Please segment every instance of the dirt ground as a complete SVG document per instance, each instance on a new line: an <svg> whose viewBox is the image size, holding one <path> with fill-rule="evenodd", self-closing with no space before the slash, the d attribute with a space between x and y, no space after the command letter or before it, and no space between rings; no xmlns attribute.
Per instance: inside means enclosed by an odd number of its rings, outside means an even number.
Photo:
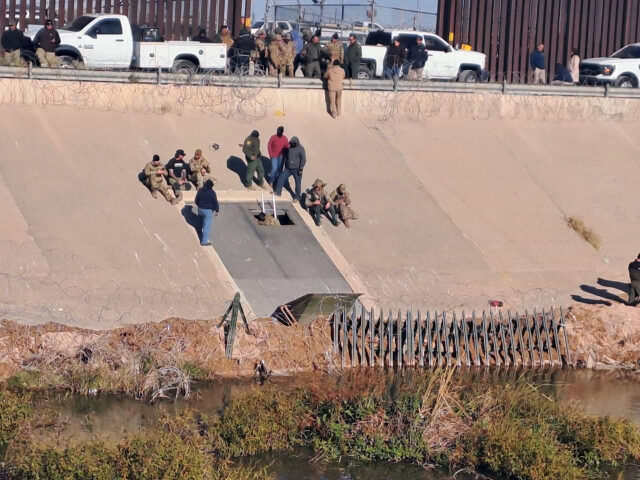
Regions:
<svg viewBox="0 0 640 480"><path fill-rule="evenodd" d="M609 306L575 305L569 309L567 316L567 329L571 349L574 356L573 360L579 366L590 368L606 368L614 367L637 368L640 364L640 309L620 304Z"/></svg>
<svg viewBox="0 0 640 480"><path fill-rule="evenodd" d="M261 360L272 375L286 375L304 371L332 372L335 367L331 354L332 344L326 319L318 319L307 327L282 325L269 319L257 319L250 323L250 336L246 333L242 324L238 322L232 359L226 359L225 352L224 328L218 328L219 319L211 321L190 321L173 318L156 323L138 324L111 330L97 331L51 323L35 326L27 326L7 320L0 321L0 379L6 379L24 367L41 369L51 365L68 365L69 361L79 364L79 360L89 363L99 358L99 362L109 364L113 370L141 371L140 359L149 358L159 366L192 366L212 377L237 377L254 375L254 368Z"/></svg>
<svg viewBox="0 0 640 480"><path fill-rule="evenodd" d="M332 354L332 343L327 319L318 319L307 327L295 326L287 327L268 319L258 319L250 323L250 335L238 324L232 359L226 359L225 352L224 329L217 327L220 319L191 321L172 318L156 323L138 324L111 330L91 330L51 323L34 326L28 326L6 320L0 321L0 380L5 380L23 368L41 369L59 365L94 361L109 365L112 370L125 368L138 373L145 358L151 358L160 366L191 366L204 371L211 377L245 377L255 375L255 365L262 361L273 375L288 375L300 372L334 372L340 368ZM573 362L579 367L594 368L636 368L640 363L640 309L621 305L608 306L574 305L567 312L567 329Z"/></svg>

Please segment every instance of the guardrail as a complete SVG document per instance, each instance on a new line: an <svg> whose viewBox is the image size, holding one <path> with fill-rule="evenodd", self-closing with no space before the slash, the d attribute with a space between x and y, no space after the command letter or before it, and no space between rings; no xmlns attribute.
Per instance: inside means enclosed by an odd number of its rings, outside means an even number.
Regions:
<svg viewBox="0 0 640 480"><path fill-rule="evenodd" d="M20 78L38 80L151 84L166 84L181 85L262 88L318 89L324 88L323 82L319 78L282 77L231 75L213 73L195 74L191 75L156 71L110 71L71 69L34 68L30 67L0 67L0 78ZM431 82L379 80L367 80L361 79L351 82L345 79L344 90L389 91L405 92L409 91L466 94L488 93L510 95L579 97L602 97L640 99L640 89L614 88L606 86L569 86L484 83Z"/></svg>

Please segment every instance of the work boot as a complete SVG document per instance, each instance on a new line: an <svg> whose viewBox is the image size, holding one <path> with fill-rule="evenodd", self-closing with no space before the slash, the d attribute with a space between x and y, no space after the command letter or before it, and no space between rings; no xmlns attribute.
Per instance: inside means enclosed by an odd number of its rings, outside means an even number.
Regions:
<svg viewBox="0 0 640 480"><path fill-rule="evenodd" d="M344 219L343 222L346 228L350 228L350 223L348 219Z"/></svg>
<svg viewBox="0 0 640 480"><path fill-rule="evenodd" d="M153 198L156 199L158 198L158 195L157 190L153 190L151 193Z"/></svg>
<svg viewBox="0 0 640 480"><path fill-rule="evenodd" d="M266 183L267 182L263 182L258 184L259 187L266 190L270 188L269 187Z"/></svg>
<svg viewBox="0 0 640 480"><path fill-rule="evenodd" d="M248 185L250 186L246 186L247 189L253 191L257 190L256 189L253 185Z"/></svg>

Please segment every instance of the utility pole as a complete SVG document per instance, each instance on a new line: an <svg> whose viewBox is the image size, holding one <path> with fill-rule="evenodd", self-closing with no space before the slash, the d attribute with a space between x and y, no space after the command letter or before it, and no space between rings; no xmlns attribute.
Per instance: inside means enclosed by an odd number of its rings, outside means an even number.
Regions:
<svg viewBox="0 0 640 480"><path fill-rule="evenodd" d="M266 32L267 31L267 27L268 17L270 6L270 0L266 0L265 11L264 19L264 23L262 29L263 30Z"/></svg>

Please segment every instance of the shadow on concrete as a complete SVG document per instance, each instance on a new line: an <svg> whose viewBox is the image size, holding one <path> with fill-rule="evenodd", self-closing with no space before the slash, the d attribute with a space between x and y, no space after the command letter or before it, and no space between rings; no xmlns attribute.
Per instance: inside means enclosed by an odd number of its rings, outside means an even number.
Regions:
<svg viewBox="0 0 640 480"><path fill-rule="evenodd" d="M610 302L605 300L601 300L597 299L587 298L577 295L573 294L575 295L571 295L572 300L576 301L574 302L590 305L601 305L610 306L613 304Z"/></svg>
<svg viewBox="0 0 640 480"><path fill-rule="evenodd" d="M200 241L201 241L201 234L202 222L200 217L193 212L192 205L186 205L180 210L183 216L188 225L192 226L196 232Z"/></svg>
<svg viewBox="0 0 640 480"><path fill-rule="evenodd" d="M620 297L612 293L605 289L598 288L593 286L582 284L584 285L580 285L581 290L592 295L603 298L603 299L612 301L624 304L627 302Z"/></svg>
<svg viewBox="0 0 640 480"><path fill-rule="evenodd" d="M605 287L614 288L621 291L625 293L629 293L629 283L607 280L602 278L598 278L597 283L600 285Z"/></svg>
<svg viewBox="0 0 640 480"><path fill-rule="evenodd" d="M237 174L241 183L244 185L246 175L247 171L247 166L244 160L236 156L230 156L227 160L227 168Z"/></svg>

